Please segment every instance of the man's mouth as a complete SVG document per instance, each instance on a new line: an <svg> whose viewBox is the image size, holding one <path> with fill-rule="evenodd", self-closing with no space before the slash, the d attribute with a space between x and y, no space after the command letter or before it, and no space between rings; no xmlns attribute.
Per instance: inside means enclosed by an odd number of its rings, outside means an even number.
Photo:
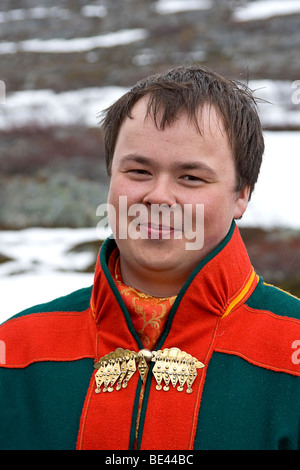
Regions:
<svg viewBox="0 0 300 470"><path fill-rule="evenodd" d="M142 238L157 239L169 239L174 238L174 234L180 231L176 230L173 226L164 225L160 224L159 225L151 223L144 223L140 224L140 232L142 236Z"/></svg>

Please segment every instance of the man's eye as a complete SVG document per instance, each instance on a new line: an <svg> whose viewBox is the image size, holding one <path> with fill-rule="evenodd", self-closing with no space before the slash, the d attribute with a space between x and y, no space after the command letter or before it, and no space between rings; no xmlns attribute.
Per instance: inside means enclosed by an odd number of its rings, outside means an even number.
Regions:
<svg viewBox="0 0 300 470"><path fill-rule="evenodd" d="M146 170L142 169L131 169L127 171L129 172L128 173L132 175L141 176L147 176L151 174Z"/></svg>
<svg viewBox="0 0 300 470"><path fill-rule="evenodd" d="M199 182L204 181L201 178L193 175L185 175L181 178L187 181L195 182Z"/></svg>
<svg viewBox="0 0 300 470"><path fill-rule="evenodd" d="M195 176L191 175L187 175L183 178L190 180L199 180L199 178Z"/></svg>

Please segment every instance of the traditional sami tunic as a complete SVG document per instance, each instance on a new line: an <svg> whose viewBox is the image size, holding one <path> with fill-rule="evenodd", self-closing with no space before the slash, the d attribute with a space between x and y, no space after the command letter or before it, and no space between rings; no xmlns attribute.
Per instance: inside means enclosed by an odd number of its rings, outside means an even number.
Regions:
<svg viewBox="0 0 300 470"><path fill-rule="evenodd" d="M254 272L238 230L234 222L225 240L194 270L176 298L151 300L123 284L118 267L115 241L109 239L102 245L96 267L93 286L22 312L0 326L0 342L5 345L5 361L0 366L0 449L160 449L164 450L213 449L298 449L300 445L300 300L265 283Z"/></svg>

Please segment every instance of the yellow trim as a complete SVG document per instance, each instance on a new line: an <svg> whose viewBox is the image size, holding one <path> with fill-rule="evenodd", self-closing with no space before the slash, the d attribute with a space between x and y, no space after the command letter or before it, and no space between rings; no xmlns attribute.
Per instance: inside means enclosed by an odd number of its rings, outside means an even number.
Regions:
<svg viewBox="0 0 300 470"><path fill-rule="evenodd" d="M96 314L92 300L92 297L90 300L90 305L92 313L92 315L95 319L96 318Z"/></svg>
<svg viewBox="0 0 300 470"><path fill-rule="evenodd" d="M263 282L264 285L267 286L272 287L296 299L299 300L299 297L298 297L283 289L282 289L275 285L266 283L267 282Z"/></svg>
<svg viewBox="0 0 300 470"><path fill-rule="evenodd" d="M256 274L254 270L253 270L251 275L246 285L241 292L230 304L225 311L225 312L222 317L222 318L226 317L239 302L245 297L252 285L255 278L256 277L258 281L258 277Z"/></svg>

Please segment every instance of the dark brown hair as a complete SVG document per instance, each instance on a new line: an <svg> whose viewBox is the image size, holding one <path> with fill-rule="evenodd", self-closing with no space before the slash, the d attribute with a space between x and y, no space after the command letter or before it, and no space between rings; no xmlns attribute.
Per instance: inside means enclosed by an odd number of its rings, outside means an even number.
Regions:
<svg viewBox="0 0 300 470"><path fill-rule="evenodd" d="M237 81L226 78L206 68L198 66L178 67L165 73L153 75L140 81L129 91L103 112L102 125L104 132L105 155L107 170L110 176L113 156L120 128L125 118L131 118L131 111L135 103L145 96L149 96L147 113L152 116L158 129L163 129L173 123L181 113L186 112L201 134L198 120L199 114L204 105L214 106L223 122L232 151L235 163L237 176L236 189L238 191L249 185L251 195L258 177L264 151L264 142L261 124L257 110L257 102L248 86Z"/></svg>

